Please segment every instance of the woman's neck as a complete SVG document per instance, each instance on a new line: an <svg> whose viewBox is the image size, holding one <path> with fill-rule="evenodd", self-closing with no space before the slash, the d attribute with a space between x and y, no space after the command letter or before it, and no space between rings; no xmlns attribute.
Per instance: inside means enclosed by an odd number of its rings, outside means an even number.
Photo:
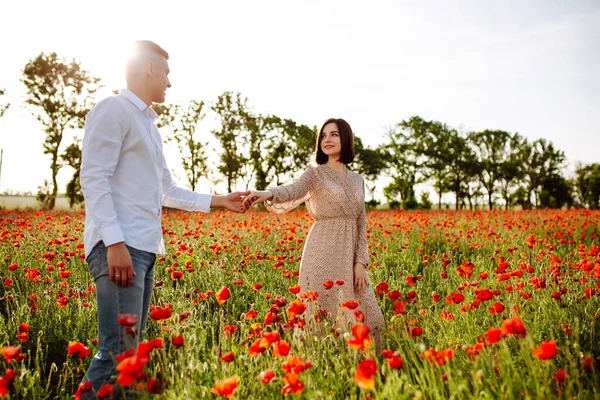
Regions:
<svg viewBox="0 0 600 400"><path fill-rule="evenodd" d="M337 172L342 172L346 169L345 164L342 163L330 157L328 161L325 163L328 167Z"/></svg>

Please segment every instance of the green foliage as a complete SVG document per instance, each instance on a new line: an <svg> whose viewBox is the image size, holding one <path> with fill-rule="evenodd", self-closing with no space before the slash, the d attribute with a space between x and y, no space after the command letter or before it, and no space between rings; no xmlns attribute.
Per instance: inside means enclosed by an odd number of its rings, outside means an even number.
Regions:
<svg viewBox="0 0 600 400"><path fill-rule="evenodd" d="M244 115L247 109L247 99L242 97L240 93L226 92L218 96L217 101L212 105L212 110L218 114L220 121L220 128L212 131L213 134L220 143L222 150L220 158L220 163L216 169L226 177L228 192L231 192L238 179L243 175L243 167L248 160L243 154L241 146L240 139L244 125Z"/></svg>
<svg viewBox="0 0 600 400"><path fill-rule="evenodd" d="M66 148L61 156L63 162L73 168L74 172L72 177L67 186L66 191L66 195L69 199L69 203L71 208L76 204L83 204L84 200L83 194L81 188L79 177L81 170L82 155L81 140L76 137L74 142Z"/></svg>
<svg viewBox="0 0 600 400"><path fill-rule="evenodd" d="M577 194L579 206L594 209L600 209L600 164L597 163L577 167L574 185L576 194Z"/></svg>
<svg viewBox="0 0 600 400"><path fill-rule="evenodd" d="M46 54L42 53L30 61L24 67L22 81L27 89L27 98L25 103L31 107L31 112L41 123L47 136L44 142L44 153L51 155L51 165L52 189L49 194L48 205L50 209L54 208L55 201L58 191L58 187L56 177L61 166L59 160L59 148L62 142L65 129L76 128L83 128L86 116L93 105L92 95L100 88L100 79L92 76L82 68L76 60L69 62L63 59L59 59L56 53Z"/></svg>

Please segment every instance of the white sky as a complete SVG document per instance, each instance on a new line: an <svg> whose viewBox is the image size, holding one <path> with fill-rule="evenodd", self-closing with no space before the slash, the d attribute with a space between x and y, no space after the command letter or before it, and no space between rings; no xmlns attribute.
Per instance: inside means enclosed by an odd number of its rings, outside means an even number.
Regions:
<svg viewBox="0 0 600 400"><path fill-rule="evenodd" d="M13 103L0 122L0 146L4 151L0 190L35 191L44 179L50 179L50 158L42 151L43 128L23 105L26 90L20 81L24 65L41 52L57 52L61 57L78 59L86 70L101 78L108 90L124 87L123 61L133 40L153 39L170 53L172 87L167 93L167 103L186 102L192 99L212 101L224 90L238 91L248 97L256 112L269 113L312 126L333 115L347 119L357 135L370 145L381 143L386 127L414 115L437 120L463 130L501 129L519 133L533 140L544 136L565 152L569 162L600 162L598 139L600 120L600 1L449 1L347 1L124 1L39 1L3 0L0 6L0 87L7 90L0 103ZM186 183L175 148L166 145L167 161L181 185ZM72 173L67 167L59 175L62 192ZM205 181L197 190L210 190ZM71 132L62 147L71 143Z"/></svg>

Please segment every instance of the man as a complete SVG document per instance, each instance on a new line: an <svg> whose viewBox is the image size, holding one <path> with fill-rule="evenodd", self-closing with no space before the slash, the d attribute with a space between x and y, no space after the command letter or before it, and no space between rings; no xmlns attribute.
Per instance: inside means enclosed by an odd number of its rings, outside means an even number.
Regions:
<svg viewBox="0 0 600 400"><path fill-rule="evenodd" d="M155 43L148 41L137 41L134 56L128 61L126 74L127 88L118 95L100 101L88 114L84 137L80 181L85 200L86 214L84 240L87 264L96 284L98 315L99 350L92 362L83 381L92 381L94 391L98 391L104 384L110 383L115 372L115 355L135 346L146 325L154 282L154 267L155 255L165 253L161 224L162 206L207 213L216 207L236 212L245 212L243 200L250 192L238 192L223 196L213 196L195 193L175 186L163 156L161 136L154 124L156 113L149 107L154 103L164 103L166 89L171 87L169 79L168 53ZM132 314L137 316L136 331L140 334L135 339L125 332L125 328L118 323L118 314Z"/></svg>

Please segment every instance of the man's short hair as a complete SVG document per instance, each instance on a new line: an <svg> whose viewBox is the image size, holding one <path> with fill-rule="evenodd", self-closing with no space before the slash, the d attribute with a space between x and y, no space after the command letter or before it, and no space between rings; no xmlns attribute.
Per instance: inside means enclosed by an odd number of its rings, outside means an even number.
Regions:
<svg viewBox="0 0 600 400"><path fill-rule="evenodd" d="M155 54L163 57L168 60L169 56L167 52L161 47L155 43L151 41L145 40L139 40L135 42L134 51L134 58L144 55Z"/></svg>

